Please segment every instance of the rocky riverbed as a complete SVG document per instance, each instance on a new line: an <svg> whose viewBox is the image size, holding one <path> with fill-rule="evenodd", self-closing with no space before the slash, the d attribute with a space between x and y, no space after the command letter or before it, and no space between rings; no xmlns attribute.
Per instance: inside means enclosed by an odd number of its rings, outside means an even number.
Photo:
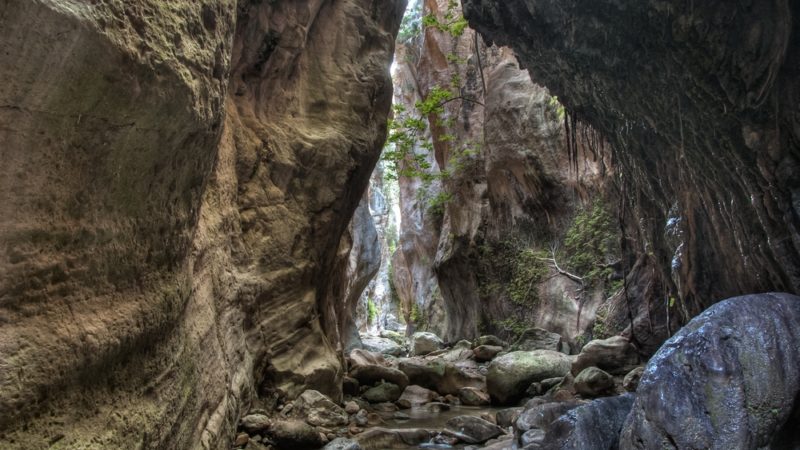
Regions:
<svg viewBox="0 0 800 450"><path fill-rule="evenodd" d="M428 332L415 333L407 339L399 333L384 332L382 336L361 336L365 349L352 349L347 358L348 373L343 379L343 398L333 399L310 389L292 401L276 395L271 407L252 410L242 418L233 447L250 449L279 448L375 449L436 448L510 448L517 444L529 446L543 441L547 423L542 416L554 420L567 411L595 406L591 400L602 397L615 399L603 406L624 419L631 406L631 396L620 395L635 388L642 371L636 351L626 339L619 337L589 342L579 354L571 355L560 335L532 327L511 344L489 334L471 341L462 340L447 346L438 336ZM610 418L614 425L621 427L621 420Z"/></svg>

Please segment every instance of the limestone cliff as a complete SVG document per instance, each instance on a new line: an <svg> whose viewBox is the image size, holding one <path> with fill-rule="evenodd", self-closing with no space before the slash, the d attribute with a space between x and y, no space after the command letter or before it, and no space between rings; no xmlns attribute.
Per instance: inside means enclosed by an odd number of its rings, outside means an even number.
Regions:
<svg viewBox="0 0 800 450"><path fill-rule="evenodd" d="M446 103L442 115L427 117L429 134L419 139L432 141L433 151L427 153L434 174L446 174L426 188L419 177L400 177L402 218L400 241L394 267L400 295L415 326L433 330L447 340L475 337L479 332L494 332L509 337L527 326L539 326L561 333L571 340L591 331L595 312L612 288L605 278L582 283L559 272L553 264L542 260L550 257L553 244L563 245L565 233L583 210L592 208L591 197L603 199L615 210L614 174L609 149L591 128L578 124L571 134L565 124L564 111L546 89L531 82L527 72L519 67L511 49L486 45L469 27L458 35L428 25L422 34L398 47L395 100L409 110L437 88L451 86L456 78L458 97ZM425 1L422 15L432 15L443 23L461 14L446 1ZM416 154L427 155L423 145L414 148Z"/></svg>
<svg viewBox="0 0 800 450"><path fill-rule="evenodd" d="M295 394L306 384L335 396L339 391L338 324L328 295L340 242L380 152L392 94L388 70L404 2L356 0L200 1L196 2L35 0L0 1L0 159L0 437L2 448L42 448L56 442L60 448L226 448L240 412L255 400Z"/></svg>
<svg viewBox="0 0 800 450"><path fill-rule="evenodd" d="M534 80L547 86L573 114L600 131L612 144L623 186L622 219L626 227L625 252L635 257L625 268L631 272L651 272L649 284L634 284L637 290L655 289L657 302L644 308L656 313L636 322L634 334L644 334L678 316L683 323L712 303L737 294L775 290L800 292L800 114L800 51L800 4L786 0L734 3L718 1L690 2L681 0L647 1L464 0L465 13L471 24L488 40L513 47L523 66L529 69Z"/></svg>

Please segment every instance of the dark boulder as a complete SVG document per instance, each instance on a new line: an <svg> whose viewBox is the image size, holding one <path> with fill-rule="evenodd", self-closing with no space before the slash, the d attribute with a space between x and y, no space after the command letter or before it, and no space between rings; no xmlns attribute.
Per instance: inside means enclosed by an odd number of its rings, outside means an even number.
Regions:
<svg viewBox="0 0 800 450"><path fill-rule="evenodd" d="M800 297L784 294L772 293L737 297L718 303L696 317L664 344L647 365L638 387L636 401L622 433L620 449L674 449L678 448L751 449L772 446L774 440L786 438L797 430L795 401L800 391ZM781 441L785 448L798 448Z"/></svg>
<svg viewBox="0 0 800 450"><path fill-rule="evenodd" d="M397 369L376 365L363 365L355 368L349 375L356 380L362 385L367 386L371 386L384 381L398 385L402 391L410 382L406 374Z"/></svg>
<svg viewBox="0 0 800 450"><path fill-rule="evenodd" d="M503 434L503 430L496 425L486 420L477 417L464 415L451 418L446 423L446 428L462 441L471 444L483 443L487 441Z"/></svg>
<svg viewBox="0 0 800 450"><path fill-rule="evenodd" d="M278 448L288 448L300 450L308 450L320 448L323 444L320 434L311 426L302 421L296 420L288 420L274 423L270 431L271 436Z"/></svg>
<svg viewBox="0 0 800 450"><path fill-rule="evenodd" d="M620 396L610 397L596 400L570 410L549 425L546 432L543 449L554 450L608 450L618 448L620 431L631 409L634 399L633 394L628 393ZM651 449L660 449L663 447L647 447Z"/></svg>

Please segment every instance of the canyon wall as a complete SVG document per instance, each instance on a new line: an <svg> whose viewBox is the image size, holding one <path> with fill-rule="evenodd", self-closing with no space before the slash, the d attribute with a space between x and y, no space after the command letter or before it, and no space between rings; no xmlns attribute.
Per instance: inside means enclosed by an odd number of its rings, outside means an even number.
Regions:
<svg viewBox="0 0 800 450"><path fill-rule="evenodd" d="M121 1L13 0L0 3L0 72L4 81L0 87L0 288L0 445L4 448L42 448L57 443L62 448L227 448L241 411L280 396L293 396L309 385L336 397L340 391L338 297L332 296L341 239L362 196L384 140L392 90L388 71L404 1L328 0L159 2L152 0Z"/></svg>
<svg viewBox="0 0 800 450"><path fill-rule="evenodd" d="M451 341L492 332L511 338L526 327L539 326L562 334L570 341L591 337L596 311L613 291L609 277L581 281L561 273L549 259L556 245L557 261L564 256L565 232L574 225L581 212L591 210L594 197L606 208L612 225L617 198L610 149L590 127L575 123L580 139L574 139L566 126L563 107L544 88L533 83L509 48L489 46L470 28L454 33L430 25L398 46L395 102L403 106L404 114L415 111L415 104L442 87L456 93L443 106L443 112L424 117L428 127L413 148L413 154L424 157L435 177L428 186L421 176L400 176L401 236L393 266L398 293L413 329L428 329ZM420 15L436 17L440 25L460 17L460 9L444 1L425 1ZM620 256L609 252L609 264ZM433 148L425 149L424 141L430 142ZM406 167L415 162L409 157ZM604 230L613 235L617 229Z"/></svg>
<svg viewBox="0 0 800 450"><path fill-rule="evenodd" d="M671 319L683 323L716 301L739 294L768 291L800 292L800 119L800 31L800 4L786 0L732 3L719 1L695 2L679 0L649 1L463 0L468 21L490 42L512 47L524 67L563 102L570 114L591 125L611 142L622 187L620 215L625 227L624 252L633 256L624 268L627 273L650 273L648 283L631 283L632 291L654 290L655 304L642 306L658 314L635 324L636 333L646 333L654 326L669 326Z"/></svg>

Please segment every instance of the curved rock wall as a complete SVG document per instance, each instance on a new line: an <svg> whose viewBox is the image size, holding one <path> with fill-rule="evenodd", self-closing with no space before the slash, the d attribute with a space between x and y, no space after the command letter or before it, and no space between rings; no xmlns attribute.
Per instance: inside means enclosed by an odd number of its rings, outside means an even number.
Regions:
<svg viewBox="0 0 800 450"><path fill-rule="evenodd" d="M769 290L800 291L800 180L800 116L796 107L800 99L798 25L799 5L786 0L730 4L726 2L647 1L463 0L469 23L491 42L512 47L536 81L550 88L571 112L601 132L612 143L624 186L622 212L628 235L624 241L654 275L662 326L670 316L686 321L712 303L737 294ZM654 324L639 323L641 331Z"/></svg>
<svg viewBox="0 0 800 450"><path fill-rule="evenodd" d="M391 95L388 68L404 3L357 0L156 2L152 0L83 2L14 0L0 5L0 75L0 137L3 163L0 167L0 443L3 448L40 448L56 442L64 448L226 448L241 410L260 398L297 394L308 384L334 396L340 391L337 322L328 292L341 239L381 150Z"/></svg>
<svg viewBox="0 0 800 450"><path fill-rule="evenodd" d="M549 251L552 242L560 242L576 213L593 196L615 199L611 183L613 172L609 154L598 139L594 149L581 139L574 156L568 150L563 113L545 88L532 83L526 71L519 68L511 49L486 45L469 27L457 37L429 25L420 36L402 45L398 51L397 102L412 112L415 103L429 95L436 87L447 87L456 75L460 98L446 103L443 117L427 117L430 134L424 137L433 143L433 151L426 155L434 173L450 171L445 180L435 182L426 190L419 178L400 178L402 218L400 243L394 266L399 294L408 308L415 304L420 312L408 321L441 335L446 341L473 337L484 331L510 335L510 327L540 326L564 334L570 341L590 330L597 307L604 301L603 288L581 291L579 283L544 267L547 275L523 288L519 296L538 300L526 302L510 300L510 278L515 269L523 270L528 261L517 260L522 251ZM422 13L434 15L444 24L448 10L448 1L426 1ZM596 138L593 131L584 126L580 133ZM426 150L419 145L414 152L424 154ZM451 11L458 18L459 9Z"/></svg>

